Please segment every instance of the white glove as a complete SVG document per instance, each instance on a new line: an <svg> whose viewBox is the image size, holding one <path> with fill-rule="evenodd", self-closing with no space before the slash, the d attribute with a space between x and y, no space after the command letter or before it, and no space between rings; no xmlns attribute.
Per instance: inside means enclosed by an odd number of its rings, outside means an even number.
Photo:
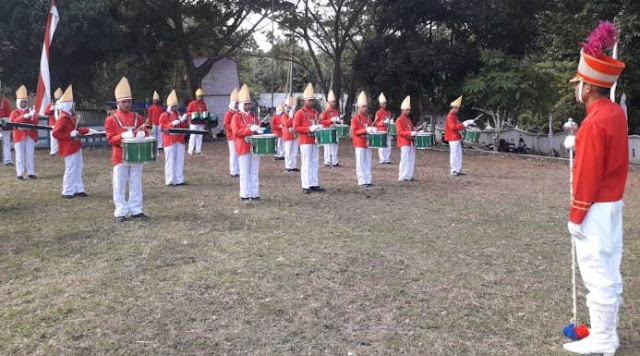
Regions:
<svg viewBox="0 0 640 356"><path fill-rule="evenodd" d="M136 134L136 138L142 138L146 137L146 133L143 131L138 131Z"/></svg>
<svg viewBox="0 0 640 356"><path fill-rule="evenodd" d="M412 131L411 134L412 137L417 135L417 132L416 131Z"/></svg>
<svg viewBox="0 0 640 356"><path fill-rule="evenodd" d="M316 130L316 125L312 125L309 127L309 131L311 132L315 132Z"/></svg>
<svg viewBox="0 0 640 356"><path fill-rule="evenodd" d="M575 137L574 135L570 135L566 137L564 141L564 146L565 148L570 150L575 148Z"/></svg>
<svg viewBox="0 0 640 356"><path fill-rule="evenodd" d="M77 137L79 135L79 131L74 129L75 130L71 131L70 136L73 138Z"/></svg>
<svg viewBox="0 0 640 356"><path fill-rule="evenodd" d="M181 122L185 122L187 119L188 118L186 114L184 114L180 117L179 121Z"/></svg>
<svg viewBox="0 0 640 356"><path fill-rule="evenodd" d="M22 116L25 118L31 118L35 112L35 110L31 109L30 109Z"/></svg>
<svg viewBox="0 0 640 356"><path fill-rule="evenodd" d="M334 123L338 123L340 122L340 118L336 116L336 117L331 118L331 121Z"/></svg>
<svg viewBox="0 0 640 356"><path fill-rule="evenodd" d="M570 221L569 221L567 225L568 229L572 236L573 236L578 239L583 239L586 237L583 232L580 224L576 224Z"/></svg>
<svg viewBox="0 0 640 356"><path fill-rule="evenodd" d="M255 125L251 125L250 128L250 130L255 133L256 131L257 133L260 128L259 126L254 124Z"/></svg>
<svg viewBox="0 0 640 356"><path fill-rule="evenodd" d="M463 126L466 128L470 125L470 121L472 120L467 120L463 122Z"/></svg>
<svg viewBox="0 0 640 356"><path fill-rule="evenodd" d="M385 124L389 124L390 120L391 119L385 119L384 122Z"/></svg>
<svg viewBox="0 0 640 356"><path fill-rule="evenodd" d="M177 120L173 120L171 123L172 126L176 126L180 124L181 121L176 119Z"/></svg>
<svg viewBox="0 0 640 356"><path fill-rule="evenodd" d="M88 134L93 134L97 133L97 130L90 128L89 127Z"/></svg>
<svg viewBox="0 0 640 356"><path fill-rule="evenodd" d="M294 131L293 127L289 127L288 129L289 133L294 133Z"/></svg>
<svg viewBox="0 0 640 356"><path fill-rule="evenodd" d="M263 134L264 132L264 128L260 127L259 127L257 131L258 134Z"/></svg>
<svg viewBox="0 0 640 356"><path fill-rule="evenodd" d="M130 139L134 138L134 134L130 131L129 131L122 133L121 136L122 139Z"/></svg>

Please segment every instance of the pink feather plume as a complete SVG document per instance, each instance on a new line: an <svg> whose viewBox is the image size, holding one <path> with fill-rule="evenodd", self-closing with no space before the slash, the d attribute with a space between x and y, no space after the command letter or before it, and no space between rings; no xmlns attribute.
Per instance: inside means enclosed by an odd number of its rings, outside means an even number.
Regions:
<svg viewBox="0 0 640 356"><path fill-rule="evenodd" d="M601 21L595 29L590 34L587 42L582 44L584 53L600 59L605 55L604 51L613 49L614 46L617 41L618 31L613 23L609 21Z"/></svg>

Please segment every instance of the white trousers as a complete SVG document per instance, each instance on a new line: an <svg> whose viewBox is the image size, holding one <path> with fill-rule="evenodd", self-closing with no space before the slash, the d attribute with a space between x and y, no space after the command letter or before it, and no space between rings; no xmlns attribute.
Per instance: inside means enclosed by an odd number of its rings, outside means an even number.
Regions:
<svg viewBox="0 0 640 356"><path fill-rule="evenodd" d="M298 139L293 140L287 141L286 140L284 145L285 151L285 169L293 169L297 168L297 164L298 144Z"/></svg>
<svg viewBox="0 0 640 356"><path fill-rule="evenodd" d="M159 149L163 148L163 134L159 125L153 125L152 132L153 137L157 138L156 139L157 144L157 148Z"/></svg>
<svg viewBox="0 0 640 356"><path fill-rule="evenodd" d="M336 165L339 163L338 156L338 144L326 144L328 145L323 145L324 147L324 164L327 165Z"/></svg>
<svg viewBox="0 0 640 356"><path fill-rule="evenodd" d="M14 148L16 152L16 168L17 176L23 176L25 172L25 167L28 175L35 175L35 167L34 158L35 146L35 142L32 138L27 136L26 138L21 141L14 144Z"/></svg>
<svg viewBox="0 0 640 356"><path fill-rule="evenodd" d="M238 157L236 151L234 140L228 140L229 160L229 165L230 175L238 175L240 174L240 170L238 161Z"/></svg>
<svg viewBox="0 0 640 356"><path fill-rule="evenodd" d="M358 185L372 184L371 166L372 158L372 148L365 148L355 147L356 168L356 172L358 183Z"/></svg>
<svg viewBox="0 0 640 356"><path fill-rule="evenodd" d="M240 198L256 198L260 196L259 189L259 178L260 156L251 154L245 154L238 157L240 173Z"/></svg>
<svg viewBox="0 0 640 356"><path fill-rule="evenodd" d="M623 223L622 219L623 201L602 203L594 203L590 208L581 226L583 232L586 237L582 239L576 238L576 254L581 275L586 287L589 292L586 297L588 306L593 307L594 303L598 305L614 305L623 291L623 286L620 269L623 245Z"/></svg>
<svg viewBox="0 0 640 356"><path fill-rule="evenodd" d="M51 130L49 134L50 142L50 155L54 155L58 153L58 143L57 139L53 137L53 130Z"/></svg>
<svg viewBox="0 0 640 356"><path fill-rule="evenodd" d="M143 164L129 164L121 163L113 166L113 199L115 206L114 217L126 216L128 214L136 215L143 212L143 203L142 180ZM127 182L129 187L129 195L127 200L125 197Z"/></svg>
<svg viewBox="0 0 640 356"><path fill-rule="evenodd" d="M399 167L399 176L398 180L401 181L411 179L413 178L414 172L415 159L416 151L416 146L412 145L407 146L401 146L401 157Z"/></svg>
<svg viewBox="0 0 640 356"><path fill-rule="evenodd" d="M300 146L301 158L301 184L303 189L308 189L311 187L319 186L318 172L319 156L319 147L314 144L305 144Z"/></svg>
<svg viewBox="0 0 640 356"><path fill-rule="evenodd" d="M189 138L189 145L188 152L189 154L198 153L196 154L202 153L202 145L203 135L197 134L191 134ZM203 130L205 129L205 125L201 124L190 124L190 129L195 130Z"/></svg>
<svg viewBox="0 0 640 356"><path fill-rule="evenodd" d="M392 145L392 140L391 135L387 135L387 147L385 148L379 148L378 151L379 163L386 163L390 162L390 157Z"/></svg>
<svg viewBox="0 0 640 356"><path fill-rule="evenodd" d="M11 148L11 130L2 130L2 141L3 163L5 164L12 163Z"/></svg>
<svg viewBox="0 0 640 356"><path fill-rule="evenodd" d="M62 193L64 195L73 195L77 193L81 193L85 191L83 183L83 154L81 148L78 152L64 157L65 169L63 178Z"/></svg>
<svg viewBox="0 0 640 356"><path fill-rule="evenodd" d="M175 143L167 147L164 147L165 159L165 184L168 185L179 184L184 183L184 167L185 149L185 145L181 143Z"/></svg>
<svg viewBox="0 0 640 356"><path fill-rule="evenodd" d="M284 141L282 137L278 137L277 140L277 150L275 156L276 157L278 158L285 157L285 154Z"/></svg>
<svg viewBox="0 0 640 356"><path fill-rule="evenodd" d="M456 141L449 141L450 151L450 168L451 172L461 172L462 166L462 144L460 140Z"/></svg>

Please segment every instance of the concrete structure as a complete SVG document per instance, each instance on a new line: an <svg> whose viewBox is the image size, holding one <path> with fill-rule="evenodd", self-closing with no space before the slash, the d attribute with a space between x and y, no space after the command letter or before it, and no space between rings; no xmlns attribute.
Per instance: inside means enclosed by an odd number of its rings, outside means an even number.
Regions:
<svg viewBox="0 0 640 356"><path fill-rule="evenodd" d="M210 71L203 79L201 85L205 93L204 100L210 113L214 114L218 116L218 128L211 128L214 134L222 130L224 114L228 108L229 100L229 96L233 88L239 88L240 84L238 73L238 65L232 60L225 57L214 63ZM204 62L207 58L196 58L193 63L197 66Z"/></svg>

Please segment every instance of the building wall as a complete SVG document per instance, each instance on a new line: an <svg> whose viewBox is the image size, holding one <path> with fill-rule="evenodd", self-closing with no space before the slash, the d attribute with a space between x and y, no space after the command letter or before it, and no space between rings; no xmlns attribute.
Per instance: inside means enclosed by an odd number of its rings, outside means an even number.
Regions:
<svg viewBox="0 0 640 356"><path fill-rule="evenodd" d="M214 114L218 116L218 127L211 130L215 133L222 130L224 114L227 111L229 103L229 95L234 88L239 88L240 84L237 64L232 60L228 58L222 58L214 64L208 74L203 78L201 86L205 94L203 98L210 113ZM197 58L193 60L196 66L202 64L207 58Z"/></svg>

